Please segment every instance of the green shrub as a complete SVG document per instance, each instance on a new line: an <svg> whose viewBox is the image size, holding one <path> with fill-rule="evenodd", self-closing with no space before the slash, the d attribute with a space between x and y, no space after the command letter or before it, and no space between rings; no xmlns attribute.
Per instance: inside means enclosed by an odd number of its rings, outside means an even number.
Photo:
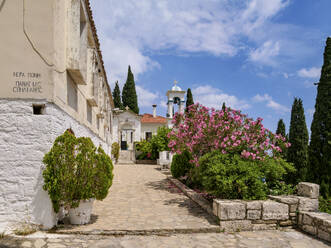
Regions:
<svg viewBox="0 0 331 248"><path fill-rule="evenodd" d="M264 176L257 164L257 163L250 161L245 161L238 155L220 154L222 153L216 151L205 155L199 160L202 184L203 188L208 192L218 197L226 199L244 199L248 200L259 199L265 199L267 195L267 187L263 180Z"/></svg>
<svg viewBox="0 0 331 248"><path fill-rule="evenodd" d="M43 172L44 182L43 188L47 191L51 199L55 213L58 212L61 205L76 208L79 204L80 200L86 200L91 198L95 198L101 200L105 198L112 183L113 175L112 173L113 167L111 160L105 153L101 147L96 148L90 138L83 137L77 138L71 133L67 131L55 140L52 149L44 156L43 162L46 166Z"/></svg>
<svg viewBox="0 0 331 248"><path fill-rule="evenodd" d="M287 184L285 179L290 175L294 175L294 174L296 170L293 165L292 163L287 163L284 159L280 158L274 159L276 158L269 157L262 161L258 162L258 163L261 167L261 171L263 172L265 180L269 189L270 189L270 193L275 195L288 194L293 194L294 190L295 190L295 186L290 184Z"/></svg>
<svg viewBox="0 0 331 248"><path fill-rule="evenodd" d="M113 177L113 166L112 162L110 158L104 151L100 146L97 150L96 155L96 163L95 163L93 184L94 192L94 196L97 200L101 200L105 198L107 196L110 186L111 188Z"/></svg>
<svg viewBox="0 0 331 248"><path fill-rule="evenodd" d="M214 151L203 156L199 162L199 173L202 187L209 193L217 197L225 199L243 199L248 200L265 199L270 192L269 185L274 187L277 185L277 181L281 180L288 170L292 170L293 167L282 160L271 159L267 159L264 161L256 161L246 160L236 154L223 154L218 151Z"/></svg>
<svg viewBox="0 0 331 248"><path fill-rule="evenodd" d="M192 163L190 163L191 157L190 153L188 151L184 151L182 154L178 154L174 155L172 160L171 167L171 174L174 176L172 177L179 178L185 176L193 167Z"/></svg>
<svg viewBox="0 0 331 248"><path fill-rule="evenodd" d="M319 198L319 209L321 212L325 212L326 213L331 214L331 197L327 198L323 198L321 195Z"/></svg>
<svg viewBox="0 0 331 248"><path fill-rule="evenodd" d="M116 162L118 161L119 157L120 146L119 145L117 142L114 142L112 145L111 149L111 153L113 157L114 157Z"/></svg>
<svg viewBox="0 0 331 248"><path fill-rule="evenodd" d="M169 139L167 136L170 131L171 131L169 128L165 127L159 127L157 131L157 134L152 136L152 137L149 141L145 140L143 140L139 142L137 142L136 146L136 150L141 152L141 154L136 158L139 159L148 159L155 160L159 158L159 152L164 151L169 151L168 142L169 144Z"/></svg>

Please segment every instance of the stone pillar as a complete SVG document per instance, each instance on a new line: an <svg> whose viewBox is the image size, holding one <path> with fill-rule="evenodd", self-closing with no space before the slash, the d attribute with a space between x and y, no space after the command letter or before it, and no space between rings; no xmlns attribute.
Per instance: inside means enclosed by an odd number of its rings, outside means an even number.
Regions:
<svg viewBox="0 0 331 248"><path fill-rule="evenodd" d="M174 101L170 100L168 102L168 112L169 118L173 118L173 102Z"/></svg>

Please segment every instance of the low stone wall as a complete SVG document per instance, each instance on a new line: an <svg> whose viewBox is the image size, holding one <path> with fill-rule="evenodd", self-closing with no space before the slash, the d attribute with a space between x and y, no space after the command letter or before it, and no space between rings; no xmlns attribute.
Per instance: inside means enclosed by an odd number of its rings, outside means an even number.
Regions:
<svg viewBox="0 0 331 248"><path fill-rule="evenodd" d="M297 185L298 195L278 196L269 196L269 200L257 200L253 201L235 200L230 200L214 199L212 205L204 198L199 194L171 176L167 178L178 187L185 194L209 213L218 217L220 221L220 227L221 231L233 232L240 231L269 230L286 227L296 227L321 239L331 242L331 214L318 212L318 207L319 185L302 182Z"/></svg>
<svg viewBox="0 0 331 248"><path fill-rule="evenodd" d="M331 242L331 215L326 213L318 212L307 212L303 211L298 213L298 227L305 232L318 237L329 242Z"/></svg>
<svg viewBox="0 0 331 248"><path fill-rule="evenodd" d="M275 229L279 226L283 227L292 225L290 218L289 205L269 200L263 201L259 200L255 201L231 200L225 200L215 199L213 203L213 212L220 220L220 227L222 231L232 231L255 230L264 230Z"/></svg>

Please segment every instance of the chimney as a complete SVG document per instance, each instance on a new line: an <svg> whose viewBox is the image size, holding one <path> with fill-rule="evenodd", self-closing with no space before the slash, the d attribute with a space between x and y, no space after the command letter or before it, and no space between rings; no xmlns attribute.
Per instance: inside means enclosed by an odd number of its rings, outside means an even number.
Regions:
<svg viewBox="0 0 331 248"><path fill-rule="evenodd" d="M155 103L153 106L152 104L153 110L153 116L155 119L156 115L156 109L157 105Z"/></svg>

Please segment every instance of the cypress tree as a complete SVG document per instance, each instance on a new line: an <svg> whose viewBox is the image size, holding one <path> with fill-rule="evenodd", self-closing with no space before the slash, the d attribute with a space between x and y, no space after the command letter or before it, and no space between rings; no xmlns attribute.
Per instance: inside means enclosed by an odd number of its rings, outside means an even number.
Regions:
<svg viewBox="0 0 331 248"><path fill-rule="evenodd" d="M285 138L286 138L286 130L285 125L283 121L283 119L280 119L278 122L276 133L276 134L280 134L281 135Z"/></svg>
<svg viewBox="0 0 331 248"><path fill-rule="evenodd" d="M296 169L296 174L291 176L288 180L293 183L297 183L306 179L308 168L308 132L305 119L304 110L301 99L295 98L292 106L290 127L289 136L289 141L292 145L288 148L287 157L287 161L293 163Z"/></svg>
<svg viewBox="0 0 331 248"><path fill-rule="evenodd" d="M316 101L315 106L315 111L311 127L311 139L309 149L310 176L313 182L320 184L321 188L320 187L321 194L325 197L331 197L331 37L327 38L324 56L324 63L322 68L320 80L318 84Z"/></svg>
<svg viewBox="0 0 331 248"><path fill-rule="evenodd" d="M123 109L122 101L121 100L121 96L120 89L118 83L118 81L116 81L113 93L113 99L115 107L116 108Z"/></svg>
<svg viewBox="0 0 331 248"><path fill-rule="evenodd" d="M188 108L189 106L194 104L193 97L191 91L191 90L189 87L187 91L186 102L186 107L185 112L189 111L188 110Z"/></svg>
<svg viewBox="0 0 331 248"><path fill-rule="evenodd" d="M134 79L134 76L131 70L131 68L129 65L128 69L128 73L126 82L123 87L122 94L122 99L123 107L124 107L128 106L131 110L137 114L139 114L139 109L138 104L136 91Z"/></svg>
<svg viewBox="0 0 331 248"><path fill-rule="evenodd" d="M276 133L277 134L279 134L286 139L287 142L288 140L288 135L286 133L286 129L285 124L283 120L284 119L280 119L278 122ZM281 145L278 143L276 143L276 145L281 147L282 151L282 156L285 160L287 158L287 154L288 148L285 147L285 145Z"/></svg>

